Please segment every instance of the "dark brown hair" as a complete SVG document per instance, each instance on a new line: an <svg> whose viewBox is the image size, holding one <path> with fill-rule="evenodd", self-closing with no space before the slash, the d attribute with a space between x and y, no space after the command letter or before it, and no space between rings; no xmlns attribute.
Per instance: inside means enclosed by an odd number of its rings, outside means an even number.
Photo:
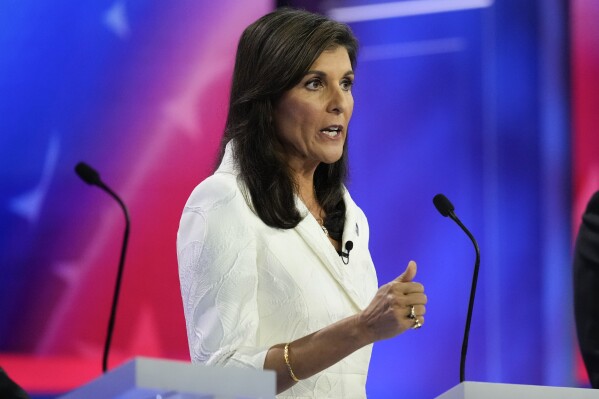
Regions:
<svg viewBox="0 0 599 399"><path fill-rule="evenodd" d="M240 171L239 177L245 186L251 199L251 205L263 222L269 226L286 229L295 227L302 219L295 205L294 194L296 187L287 165L276 150L277 140L273 119L274 108L281 95L298 83L323 51L340 45L347 49L352 67L356 65L357 41L347 25L333 21L321 15L299 10L284 8L267 14L246 28L241 37L238 45L227 121L221 147L221 159L227 142L234 140L234 157ZM341 239L346 206L343 201L343 186L347 173L347 138L340 161L330 164L321 163L316 169L314 179L316 197L326 213L325 225L333 238Z"/></svg>

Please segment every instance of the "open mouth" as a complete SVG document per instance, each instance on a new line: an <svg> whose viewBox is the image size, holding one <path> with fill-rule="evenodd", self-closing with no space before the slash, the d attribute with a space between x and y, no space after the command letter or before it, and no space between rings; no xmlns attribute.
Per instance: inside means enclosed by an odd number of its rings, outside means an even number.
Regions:
<svg viewBox="0 0 599 399"><path fill-rule="evenodd" d="M338 136L342 131L343 130L342 126L338 125L332 125L327 127L320 130L323 133L329 137L333 138Z"/></svg>

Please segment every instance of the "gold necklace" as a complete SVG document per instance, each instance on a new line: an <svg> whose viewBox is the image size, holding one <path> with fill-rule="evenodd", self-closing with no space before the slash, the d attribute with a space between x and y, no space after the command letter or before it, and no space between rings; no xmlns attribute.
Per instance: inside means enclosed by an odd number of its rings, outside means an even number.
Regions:
<svg viewBox="0 0 599 399"><path fill-rule="evenodd" d="M307 203L301 195L301 193L298 195L308 210L312 215L320 226L322 230L327 237L329 237L329 233L327 228L324 225L324 221L321 217L317 217L308 206ZM316 197L316 195L314 192L314 197Z"/></svg>
<svg viewBox="0 0 599 399"><path fill-rule="evenodd" d="M329 233L327 228L324 226L324 222L322 218L316 218L316 220L319 224L322 230L327 237L329 237Z"/></svg>

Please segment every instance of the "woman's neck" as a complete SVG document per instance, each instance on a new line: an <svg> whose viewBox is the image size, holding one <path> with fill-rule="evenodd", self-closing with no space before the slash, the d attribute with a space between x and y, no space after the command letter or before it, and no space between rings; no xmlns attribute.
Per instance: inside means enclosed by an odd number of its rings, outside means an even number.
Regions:
<svg viewBox="0 0 599 399"><path fill-rule="evenodd" d="M298 190L297 194L311 213L318 219L323 219L325 216L316 196L314 186L314 170L310 171L305 171L302 173L294 173L294 180Z"/></svg>

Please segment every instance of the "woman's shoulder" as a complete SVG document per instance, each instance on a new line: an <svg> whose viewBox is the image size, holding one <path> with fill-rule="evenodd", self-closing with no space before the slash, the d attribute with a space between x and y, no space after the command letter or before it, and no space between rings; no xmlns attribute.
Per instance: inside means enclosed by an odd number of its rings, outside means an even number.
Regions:
<svg viewBox="0 0 599 399"><path fill-rule="evenodd" d="M236 176L228 174L216 173L203 181L193 190L184 208L181 216L177 238L178 254L182 252L190 244L196 244L201 246L194 248L198 257L204 249L208 248L208 253L222 252L227 248L244 246L254 238L252 232L255 227L253 214L247 205L236 181Z"/></svg>
<svg viewBox="0 0 599 399"><path fill-rule="evenodd" d="M243 203L243 196L240 189L235 175L226 173L215 173L204 180L195 187L187 201L185 208L189 210L192 209L205 212L209 211L213 211L223 207L240 206L240 199Z"/></svg>

